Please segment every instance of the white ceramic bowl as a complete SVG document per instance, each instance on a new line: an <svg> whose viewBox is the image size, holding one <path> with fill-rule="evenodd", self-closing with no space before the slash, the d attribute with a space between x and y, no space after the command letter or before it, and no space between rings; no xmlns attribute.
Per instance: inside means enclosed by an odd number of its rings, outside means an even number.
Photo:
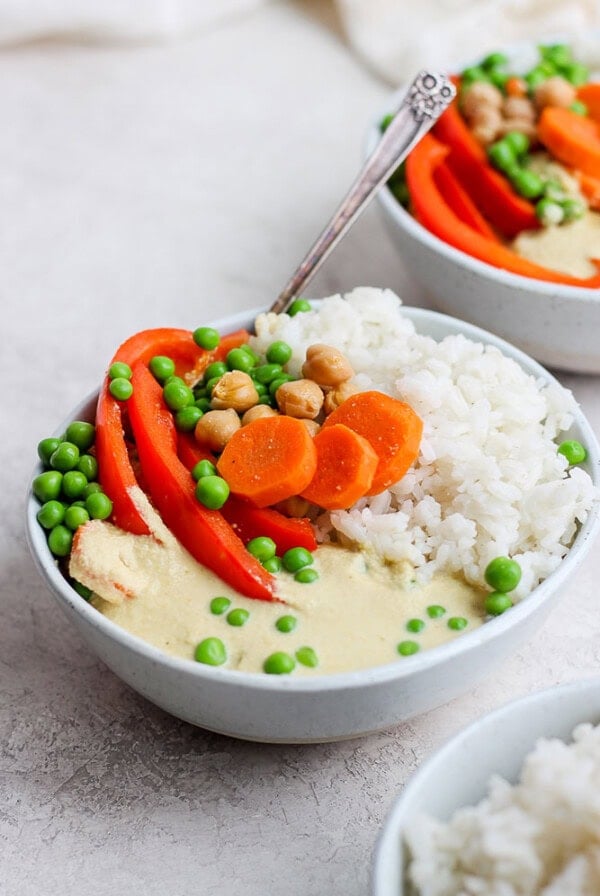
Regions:
<svg viewBox="0 0 600 896"><path fill-rule="evenodd" d="M490 778L496 773L512 783L516 782L524 760L539 738L559 738L568 742L575 726L583 722L600 723L600 677L541 691L519 700L514 701L483 717L462 731L425 762L413 776L389 813L376 846L372 877L372 896L402 896L407 893L404 881L407 856L403 846L404 834L416 814L423 812L446 822L458 808L476 804L486 795Z"/></svg>
<svg viewBox="0 0 600 896"><path fill-rule="evenodd" d="M378 194L378 201L388 230L406 265L435 308L486 329L517 346L547 366L577 372L600 373L600 290L575 287L539 281L507 272L480 261L449 245L428 231L400 205L388 188L384 187ZM367 152L371 152L380 137L379 127L380 115L370 128L367 139ZM404 91L400 90L391 97L384 111L388 112L398 108ZM510 55L522 53L528 44L520 44L507 50Z"/></svg>
<svg viewBox="0 0 600 896"><path fill-rule="evenodd" d="M35 518L39 503L30 495L27 508L27 531L33 557L58 604L94 651L122 680L163 709L196 725L241 738L273 742L315 742L360 736L392 725L441 704L468 690L532 635L564 591L563 586L589 550L600 525L600 510L596 505L563 562L533 593L505 614L448 643L399 662L356 672L306 678L283 677L214 668L169 656L123 630L86 603L66 582L48 550L45 535ZM454 333L495 345L519 362L526 371L547 381L553 378L538 364L489 333L425 309L404 308L419 331L439 339ZM579 412L569 436L580 440L588 448L587 468L596 484L600 484L600 459L597 441L585 417ZM259 309L213 323L218 330L227 332L242 326L250 328ZM93 418L95 399L94 395L75 408L56 431L62 433L72 419Z"/></svg>

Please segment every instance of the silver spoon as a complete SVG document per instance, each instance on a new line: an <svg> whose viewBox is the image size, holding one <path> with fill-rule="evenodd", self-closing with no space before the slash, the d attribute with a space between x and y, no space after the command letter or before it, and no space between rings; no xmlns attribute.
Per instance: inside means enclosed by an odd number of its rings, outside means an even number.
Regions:
<svg viewBox="0 0 600 896"><path fill-rule="evenodd" d="M409 87L400 106L391 122L344 199L326 227L309 251L277 299L269 310L278 313L283 312L305 287L335 246L361 213L380 188L419 141L430 129L451 102L456 93L455 87L447 77L441 74L421 71Z"/></svg>

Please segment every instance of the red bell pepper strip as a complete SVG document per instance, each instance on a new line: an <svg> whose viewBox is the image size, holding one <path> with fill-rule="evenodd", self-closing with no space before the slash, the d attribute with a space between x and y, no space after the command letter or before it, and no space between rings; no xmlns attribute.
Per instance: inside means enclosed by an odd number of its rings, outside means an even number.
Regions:
<svg viewBox="0 0 600 896"><path fill-rule="evenodd" d="M496 242L501 242L458 179L453 173L447 162L443 161L436 168L434 173L435 181L446 203L463 222L479 233Z"/></svg>
<svg viewBox="0 0 600 896"><path fill-rule="evenodd" d="M540 266L521 257L504 245L496 243L470 228L449 208L436 184L434 175L437 167L448 155L449 149L428 133L408 156L406 171L407 182L416 216L420 223L443 241L468 254L489 264L516 274L545 281L590 288L600 288L600 273L588 279L577 278Z"/></svg>
<svg viewBox="0 0 600 896"><path fill-rule="evenodd" d="M96 413L96 436L95 447L99 468L99 482L113 504L112 521L121 528L134 534L149 534L149 529L131 498L130 488L140 484L132 464L125 436L127 404L116 400L109 392L110 379L106 376L99 394ZM215 352L207 352L198 347L193 339L191 331L172 328L158 328L139 332L124 342L116 352L111 362L122 361L132 367L139 361L146 363L155 355L164 354L172 358L176 365L176 373L182 374L192 370L198 378L209 363L225 356L230 349L247 341L250 335L244 329L223 337Z"/></svg>
<svg viewBox="0 0 600 896"><path fill-rule="evenodd" d="M512 238L523 230L536 229L540 226L533 205L514 191L508 180L492 167L487 158L484 148L471 133L458 108L456 98L451 105L443 114L433 128L433 132L436 138L449 147L448 165L484 216L497 231L508 238Z"/></svg>
<svg viewBox="0 0 600 896"><path fill-rule="evenodd" d="M164 403L161 387L145 364L138 361L134 366L132 378L133 394L128 400L129 414L141 465L151 498L163 521L179 541L199 563L210 569L224 581L247 597L270 601L277 599L274 594L274 579L245 548L243 543L219 511L206 509L194 496L194 482L189 471L177 457L177 434L172 414Z"/></svg>
<svg viewBox="0 0 600 896"><path fill-rule="evenodd" d="M563 163L571 166L594 178L600 178L600 124L592 119L577 114L566 108L548 106L543 110L537 125L538 137L554 157Z"/></svg>
<svg viewBox="0 0 600 896"><path fill-rule="evenodd" d="M272 508L257 508L231 494L220 511L245 544L256 536L267 536L274 540L279 556L292 547L302 547L312 552L318 548L312 525L308 519L290 519ZM178 456L187 469L191 470L200 460L207 459L214 463L214 456L201 448L190 434L178 433Z"/></svg>

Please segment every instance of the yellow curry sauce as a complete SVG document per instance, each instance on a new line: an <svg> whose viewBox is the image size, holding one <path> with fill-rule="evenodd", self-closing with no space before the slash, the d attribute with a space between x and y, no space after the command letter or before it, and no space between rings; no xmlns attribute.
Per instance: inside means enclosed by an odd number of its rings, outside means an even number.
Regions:
<svg viewBox="0 0 600 896"><path fill-rule="evenodd" d="M266 657L281 650L294 657L301 647L311 647L319 662L312 668L297 662L293 674L324 674L354 670L407 660L397 647L408 642L413 646L400 648L409 652L439 645L481 625L484 621L483 594L460 578L443 574L422 585L415 583L410 563L388 563L377 557L336 545L322 545L314 554L319 580L305 585L284 571L277 576L280 602L266 602L244 598L207 569L198 564L176 540L140 493L137 498L149 523L152 536L133 536L104 521L93 520L81 529L70 562L70 574L95 592L94 606L122 628L171 655L193 660L197 644L207 638L220 638L228 655L223 667L261 673ZM211 599L222 596L232 602L221 615L211 612ZM279 631L276 624L285 615L296 620L292 631ZM248 614L243 626L230 623L240 617L240 609ZM432 607L442 607L444 612L436 618Z"/></svg>

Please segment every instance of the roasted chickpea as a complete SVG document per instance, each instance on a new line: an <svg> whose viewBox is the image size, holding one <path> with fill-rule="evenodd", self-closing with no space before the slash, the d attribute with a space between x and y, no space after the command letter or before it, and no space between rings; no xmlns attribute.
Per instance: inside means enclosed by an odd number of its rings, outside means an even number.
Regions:
<svg viewBox="0 0 600 896"><path fill-rule="evenodd" d="M536 107L540 110L548 106L554 106L568 108L577 98L576 88L565 79L558 75L549 78L541 83L535 88L534 95L534 100Z"/></svg>
<svg viewBox="0 0 600 896"><path fill-rule="evenodd" d="M359 391L357 388L348 381L346 381L336 388L331 390L326 393L323 408L327 416L335 410L348 398Z"/></svg>
<svg viewBox="0 0 600 896"><path fill-rule="evenodd" d="M323 405L324 397L321 388L313 381L309 379L301 379L284 383L276 390L275 397L280 411L288 416L312 420L317 417Z"/></svg>
<svg viewBox="0 0 600 896"><path fill-rule="evenodd" d="M537 129L535 124L531 119L510 118L503 120L499 136L503 136L509 132L516 131L525 134L529 139L531 145L535 144L537 140Z"/></svg>
<svg viewBox="0 0 600 896"><path fill-rule="evenodd" d="M354 372L349 362L343 354L335 348L322 344L315 344L307 348L306 355L306 360L303 365L302 370L303 376L313 381L325 389L333 388L352 377Z"/></svg>
<svg viewBox="0 0 600 896"><path fill-rule="evenodd" d="M313 437L319 432L320 428L320 424L313 420L308 419L304 418L302 421L311 436Z"/></svg>
<svg viewBox="0 0 600 896"><path fill-rule="evenodd" d="M256 404L244 413L241 420L243 426L248 424L257 419L264 417L277 416L278 414L277 410L266 404Z"/></svg>
<svg viewBox="0 0 600 896"><path fill-rule="evenodd" d="M211 397L211 407L215 409L231 409L242 413L257 404L259 397L252 378L245 372L238 370L233 370L224 374L215 385Z"/></svg>
<svg viewBox="0 0 600 896"><path fill-rule="evenodd" d="M473 117L470 123L471 132L479 142L485 145L489 144L495 141L501 131L503 118L501 114L497 108L485 107L477 116Z"/></svg>
<svg viewBox="0 0 600 896"><path fill-rule="evenodd" d="M212 451L221 452L229 440L241 426L241 421L235 410L230 408L225 410L211 410L204 414L197 423L195 429L195 437L198 442Z"/></svg>
<svg viewBox="0 0 600 896"><path fill-rule="evenodd" d="M477 115L482 108L499 110L502 106L503 98L502 92L493 85L485 82L475 82L470 88L461 95L461 107L464 114L467 119L478 116Z"/></svg>
<svg viewBox="0 0 600 896"><path fill-rule="evenodd" d="M535 109L532 102L526 97L509 96L504 100L502 110L505 119L520 119L534 121L536 116Z"/></svg>

